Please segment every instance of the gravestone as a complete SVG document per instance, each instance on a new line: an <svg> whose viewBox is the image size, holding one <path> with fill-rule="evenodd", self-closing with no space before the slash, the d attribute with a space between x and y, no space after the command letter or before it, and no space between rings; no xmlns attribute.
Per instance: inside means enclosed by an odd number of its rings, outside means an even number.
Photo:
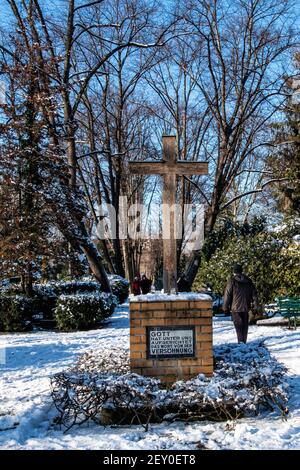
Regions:
<svg viewBox="0 0 300 470"><path fill-rule="evenodd" d="M176 201L176 178L180 175L207 174L209 165L205 162L193 162L176 160L176 138L172 136L163 136L163 160L159 162L146 161L129 163L132 174L159 174L163 176L163 225L170 224L170 237L163 240L163 278L164 294L157 295L153 294L137 296L130 300L130 365L132 371L140 374L159 378L164 383L169 383L178 380L187 380L201 373L210 376L213 372L212 331L212 302L209 295L189 293L171 294L177 291L176 241L175 230L175 212L165 210L167 205L174 206Z"/></svg>

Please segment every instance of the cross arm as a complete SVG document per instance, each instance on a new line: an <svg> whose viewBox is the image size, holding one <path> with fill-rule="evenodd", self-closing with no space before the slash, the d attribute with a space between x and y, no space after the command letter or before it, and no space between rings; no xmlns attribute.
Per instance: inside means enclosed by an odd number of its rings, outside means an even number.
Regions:
<svg viewBox="0 0 300 470"><path fill-rule="evenodd" d="M165 162L154 162L145 161L141 162L129 162L129 168L131 173L135 175L140 174L144 175L157 174L167 174L169 170Z"/></svg>
<svg viewBox="0 0 300 470"><path fill-rule="evenodd" d="M177 161L176 168L176 174L180 176L186 175L190 175L190 176L198 174L199 175L203 175L208 174L208 163L206 162L201 162L181 161Z"/></svg>
<svg viewBox="0 0 300 470"><path fill-rule="evenodd" d="M129 168L131 173L135 175L140 174L145 175L158 174L163 175L167 175L172 173L180 176L187 175L201 175L208 174L208 162L195 162L178 160L174 163L166 160L159 162L148 161L138 162L129 162Z"/></svg>

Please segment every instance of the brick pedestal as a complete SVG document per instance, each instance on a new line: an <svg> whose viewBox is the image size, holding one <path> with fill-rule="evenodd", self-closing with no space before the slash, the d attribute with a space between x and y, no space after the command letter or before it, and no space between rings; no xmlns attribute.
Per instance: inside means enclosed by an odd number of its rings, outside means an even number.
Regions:
<svg viewBox="0 0 300 470"><path fill-rule="evenodd" d="M130 365L133 372L143 375L160 378L163 383L173 382L177 380L187 380L201 373L210 376L213 372L212 327L212 302L209 296L193 294L180 295L160 296L159 301L155 294L151 300L151 295L134 297L130 303ZM149 335L159 335L170 334L175 335L183 329L188 330L189 338L184 339L188 342L193 335L193 354L188 354L188 358L184 351L182 357L160 357L153 355L153 342L150 351Z"/></svg>

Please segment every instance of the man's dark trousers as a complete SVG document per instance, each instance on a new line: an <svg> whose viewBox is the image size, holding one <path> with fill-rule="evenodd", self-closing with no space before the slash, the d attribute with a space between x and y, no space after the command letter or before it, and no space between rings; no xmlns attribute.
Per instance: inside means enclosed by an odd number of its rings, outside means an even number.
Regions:
<svg viewBox="0 0 300 470"><path fill-rule="evenodd" d="M247 341L248 328L249 318L249 313L247 312L232 312L232 320L233 320L237 335L238 343L246 343Z"/></svg>

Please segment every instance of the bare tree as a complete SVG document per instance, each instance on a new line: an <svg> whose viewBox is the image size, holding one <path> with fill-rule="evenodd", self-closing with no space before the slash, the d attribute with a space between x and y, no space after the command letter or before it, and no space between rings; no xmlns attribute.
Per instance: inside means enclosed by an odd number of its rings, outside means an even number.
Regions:
<svg viewBox="0 0 300 470"><path fill-rule="evenodd" d="M265 160L268 153L269 125L285 97L283 86L286 71L282 60L294 41L288 0L234 0L230 2L219 0L194 0L187 2L178 1L171 5L155 6L143 0L67 0L57 14L55 21L41 0L6 0L15 19L4 32L0 47L3 65L13 60L16 68L22 69L31 60L34 64L33 74L43 96L38 108L43 117L49 145L65 163L65 174L59 174L59 165L54 168L61 182L65 211L54 200L50 201L57 227L76 251L84 253L94 274L106 290L110 290L100 253L104 254L107 269L131 277L139 262L142 242L121 241L118 221L120 196L129 195L129 202L146 201L159 186L154 178L131 178L127 166L128 159L157 158L160 152L161 133L177 132L179 158L193 161L208 160L210 173L208 178L184 178L181 183L177 196L182 205L193 200L206 204L206 233L212 232L220 214L232 206L237 213L247 200L249 207L264 188L274 183L273 175L265 173ZM117 214L116 238L99 241L99 250L93 243L100 218L99 209L102 203L112 204ZM201 253L196 252L189 267L189 277L192 282L198 267ZM22 44L22 55L17 44L6 40L9 34L15 35ZM184 246L178 243L178 258ZM10 72L4 66L3 73L9 78Z"/></svg>
<svg viewBox="0 0 300 470"><path fill-rule="evenodd" d="M49 134L53 144L66 152L69 169L69 193L67 206L72 218L72 224L68 229L62 217L57 213L57 224L75 250L80 249L85 255L95 276L101 283L105 291L110 289L100 255L92 241L85 224L85 211L80 211L74 202L74 195L79 194L77 178L78 166L78 147L76 143L76 138L78 131L78 113L86 98L88 90L93 80L97 78L99 74L104 73L105 64L114 56L124 50L135 49L148 49L162 44L166 39L168 28L160 28L150 33L152 41L144 43L138 29L130 37L118 36L111 38L105 38L105 31L109 28L118 31L121 26L136 20L141 11L134 8L134 2L129 5L127 17L120 18L121 24L118 23L118 17L113 23L105 21L105 9L101 10L103 4L111 4L102 0L90 2L85 2L78 0L69 0L61 12L61 19L54 24L40 0L22 0L20 4L13 0L6 0L13 14L19 31L28 54L34 48L37 78L45 89L52 93L51 85L56 84L57 104L62 106L63 114L49 109L46 99L42 105L43 111L47 118ZM87 38L96 38L101 46L101 51L94 50L94 54L89 54L89 64L87 68L82 68L82 62L86 64ZM0 45L2 52L10 56L14 56L14 51L9 49L4 45ZM103 17L99 16L100 9L103 13ZM19 59L19 65L22 66L22 59Z"/></svg>
<svg viewBox="0 0 300 470"><path fill-rule="evenodd" d="M127 196L129 203L142 202L143 185L131 180L127 167L127 159L149 153L149 113L141 83L146 72L152 67L157 55L156 49L128 49L120 50L106 61L102 75L97 75L90 85L82 105L78 110L77 117L81 124L87 130L82 133L82 142L88 143L88 151L81 160L81 177L90 202L93 207L92 211L94 224L98 223L97 206L107 203L113 206L116 215L115 238L100 243L113 248L110 265L118 274L124 275L124 268L130 280L138 268L141 245L141 241L120 240L119 216L120 212L119 201L120 196ZM89 67L90 55L96 53L105 54L109 43L141 41L150 41L149 35L154 28L155 9L144 4L140 0L136 0L128 3L111 2L105 13L105 18L109 25L105 30L105 43L98 35L93 33L88 40L88 53L84 52L87 67ZM104 19L100 15L98 21L103 25Z"/></svg>
<svg viewBox="0 0 300 470"><path fill-rule="evenodd" d="M199 61L203 63L201 77L189 70L191 77L195 82L210 111L215 136L212 140L211 150L205 154L210 163L211 179L209 200L207 204L206 230L208 234L213 229L219 214L228 204L227 197L240 171L246 172L252 169L253 155L263 161L265 155L266 129L284 99L283 89L285 69L278 63L295 42L293 32L289 27L291 23L291 14L288 1L284 0L275 3L269 0L252 0L248 2L241 0L225 3L218 0L200 0L190 3L185 19L191 28L191 32L197 36L202 47ZM196 253L190 266L189 273L190 282L194 279L199 263L200 254Z"/></svg>

